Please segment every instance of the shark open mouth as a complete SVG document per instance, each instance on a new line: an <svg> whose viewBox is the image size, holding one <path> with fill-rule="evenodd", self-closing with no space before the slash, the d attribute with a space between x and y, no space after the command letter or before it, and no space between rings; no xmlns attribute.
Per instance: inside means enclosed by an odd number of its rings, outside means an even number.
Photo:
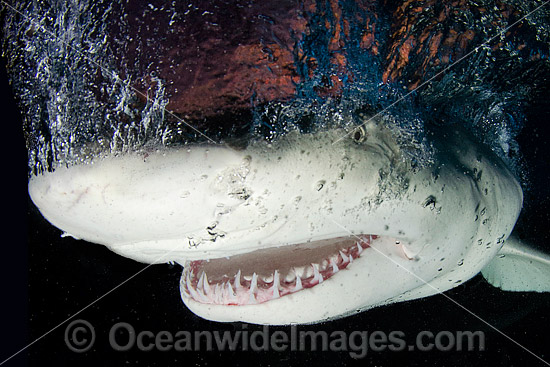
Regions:
<svg viewBox="0 0 550 367"><path fill-rule="evenodd" d="M185 263L181 281L182 295L204 304L233 305L245 305L262 303L310 288L330 279L339 272L347 270L375 242L381 238L376 235L364 235L341 237L287 246L264 249L227 258L189 261ZM403 257L410 258L403 246ZM399 246L399 241L388 239Z"/></svg>

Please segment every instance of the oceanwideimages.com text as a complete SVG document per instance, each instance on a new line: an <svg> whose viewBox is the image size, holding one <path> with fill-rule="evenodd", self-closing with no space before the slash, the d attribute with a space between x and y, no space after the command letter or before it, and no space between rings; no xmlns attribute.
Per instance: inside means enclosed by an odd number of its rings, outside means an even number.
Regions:
<svg viewBox="0 0 550 367"><path fill-rule="evenodd" d="M352 358L364 358L369 352L434 351L483 351L485 347L485 334L481 331L421 331L411 338L402 331L321 331L303 330L294 324L283 330L273 330L267 325L258 330L249 330L246 324L242 324L242 330L228 331L209 330L197 331L166 331L136 330L130 323L120 322L113 325L108 332L108 344L116 351L158 351L163 352L174 351L179 352L202 351L273 351L277 352L294 351L321 351L348 352ZM96 340L95 328L86 320L75 320L69 324L65 331L65 342L70 349L76 352L86 352L92 347Z"/></svg>

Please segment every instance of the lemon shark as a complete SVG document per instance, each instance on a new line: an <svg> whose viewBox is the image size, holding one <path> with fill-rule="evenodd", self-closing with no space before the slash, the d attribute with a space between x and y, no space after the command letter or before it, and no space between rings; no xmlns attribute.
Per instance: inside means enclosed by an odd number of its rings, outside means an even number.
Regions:
<svg viewBox="0 0 550 367"><path fill-rule="evenodd" d="M256 141L241 150L227 146L200 144L99 158L85 164L57 167L54 171L32 176L29 183L30 197L45 218L68 235L105 246L118 254L146 263L178 262L184 267L180 281L181 299L190 310L201 317L222 322L241 321L262 324L316 323L360 312L376 306L424 297L443 292L465 282L481 271L489 282L506 290L550 291L550 257L526 246L510 235L522 207L522 189L504 162L461 128L434 129L430 132L433 143L433 164L418 168L405 158L393 134L380 120L371 120L351 131L338 128L308 133L291 132L272 142Z"/></svg>

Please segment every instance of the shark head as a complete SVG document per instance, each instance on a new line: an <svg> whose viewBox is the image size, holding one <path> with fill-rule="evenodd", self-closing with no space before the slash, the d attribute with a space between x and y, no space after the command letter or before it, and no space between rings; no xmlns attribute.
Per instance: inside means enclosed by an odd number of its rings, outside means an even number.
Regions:
<svg viewBox="0 0 550 367"><path fill-rule="evenodd" d="M456 286L476 275L496 254L512 230L522 205L522 190L503 162L460 129L431 132L434 143L434 163L426 168L415 168L404 158L391 132L380 123L373 120L349 133L339 128L307 134L289 133L274 142L254 142L241 151L224 146L196 145L175 149L110 157L32 177L29 184L30 197L48 221L74 237L105 245L117 253L147 263L179 262L184 267L180 282L181 297L188 308L199 316L215 321L242 321L264 324L314 323L347 315L380 305L431 295Z"/></svg>

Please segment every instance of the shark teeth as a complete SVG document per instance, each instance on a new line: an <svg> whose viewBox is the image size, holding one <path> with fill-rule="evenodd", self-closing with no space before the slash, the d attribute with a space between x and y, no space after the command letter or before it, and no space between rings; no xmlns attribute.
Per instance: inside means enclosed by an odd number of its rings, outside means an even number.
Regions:
<svg viewBox="0 0 550 367"><path fill-rule="evenodd" d="M340 270L339 269L337 265L335 260L333 259L331 259L330 262L332 268L332 272L334 273L336 273Z"/></svg>
<svg viewBox="0 0 550 367"><path fill-rule="evenodd" d="M223 292L223 286L220 285L220 283L217 283L214 289L214 294L216 303L222 302L221 301L223 297L222 290Z"/></svg>
<svg viewBox="0 0 550 367"><path fill-rule="evenodd" d="M305 272L305 266L300 266L302 267L294 267L292 270L294 273L296 277L303 277Z"/></svg>
<svg viewBox="0 0 550 367"><path fill-rule="evenodd" d="M343 263L349 263L350 261L347 256L346 254L345 254L341 251L339 251L340 256L342 259Z"/></svg>
<svg viewBox="0 0 550 367"><path fill-rule="evenodd" d="M313 271L314 275L313 281L319 283L323 282L323 276L320 274L319 269L319 265L317 264L312 264Z"/></svg>
<svg viewBox="0 0 550 367"><path fill-rule="evenodd" d="M305 272L303 277L305 278L309 278L313 276L314 275L314 271L312 266L306 266L305 268Z"/></svg>
<svg viewBox="0 0 550 367"><path fill-rule="evenodd" d="M399 243L396 240L396 245L400 247L401 251L405 258L409 260L413 260L416 259L417 256L411 251L403 244Z"/></svg>
<svg viewBox="0 0 550 367"><path fill-rule="evenodd" d="M234 284L236 289L238 290L242 288L240 281L241 274L241 270L239 269L235 277Z"/></svg>
<svg viewBox="0 0 550 367"><path fill-rule="evenodd" d="M257 285L258 277L256 273L253 273L253 274L250 287L250 292L253 293L257 292L258 288Z"/></svg>
<svg viewBox="0 0 550 367"><path fill-rule="evenodd" d="M293 292L296 292L302 289L303 289L301 278L298 275L296 278L296 284L293 290Z"/></svg>
<svg viewBox="0 0 550 367"><path fill-rule="evenodd" d="M292 272L288 272L284 279L284 280L286 283L290 283L294 281L296 279L296 275L295 272L291 271Z"/></svg>
<svg viewBox="0 0 550 367"><path fill-rule="evenodd" d="M233 302L234 302L237 300L236 295L232 287L230 282L226 282L226 290L228 298Z"/></svg>
<svg viewBox="0 0 550 367"><path fill-rule="evenodd" d="M185 267L182 279L183 295L201 303L227 305L254 305L277 299L296 292L316 286L328 280L338 272L348 267L355 260L361 256L378 236L362 236L359 240L327 257L307 265L284 267L280 269L274 269L271 273L258 269L258 271L243 274L242 270L238 269L235 275L216 275L215 267L207 268L204 264L211 264L216 260L209 262L200 260L188 262ZM212 276L210 281L208 278L207 273Z"/></svg>
<svg viewBox="0 0 550 367"><path fill-rule="evenodd" d="M272 299L279 298L280 296L279 288L280 284L279 279L279 274L277 270L275 270L273 278L273 284L271 288L272 292Z"/></svg>
<svg viewBox="0 0 550 367"><path fill-rule="evenodd" d="M205 272L203 272L201 276L202 280L202 287L204 291L204 294L207 295L211 293L212 292L210 288L210 286L208 282L207 276ZM199 282L200 284L200 279Z"/></svg>
<svg viewBox="0 0 550 367"><path fill-rule="evenodd" d="M203 301L208 301L208 297L207 297L202 293L204 292L199 292L199 291L194 288L196 287L191 286L191 282L190 273L188 273L187 276L187 282L186 280L187 285L187 289L188 289L190 294L194 299Z"/></svg>
<svg viewBox="0 0 550 367"><path fill-rule="evenodd" d="M253 273L249 290L249 297L248 304L255 304L257 303L256 294L258 291L257 283L258 279L258 277L256 273Z"/></svg>

